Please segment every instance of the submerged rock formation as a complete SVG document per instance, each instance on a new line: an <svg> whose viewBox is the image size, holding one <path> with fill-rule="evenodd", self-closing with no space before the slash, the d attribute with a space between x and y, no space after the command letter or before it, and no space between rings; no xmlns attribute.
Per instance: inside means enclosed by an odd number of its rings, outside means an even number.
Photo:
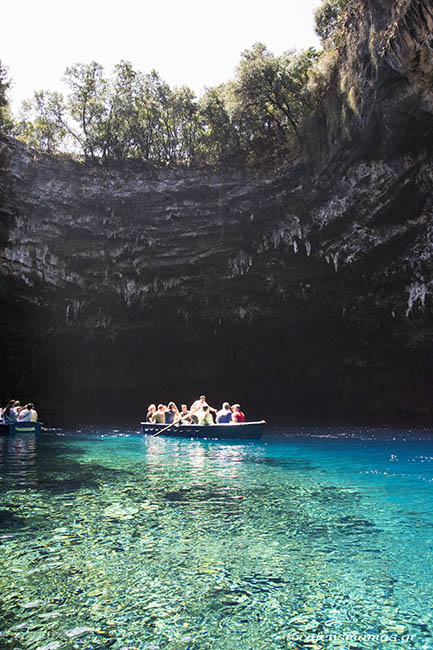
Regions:
<svg viewBox="0 0 433 650"><path fill-rule="evenodd" d="M329 74L329 89L308 128L303 159L268 177L240 172L236 175L201 170L157 169L138 163L100 167L39 154L10 139L0 139L1 244L1 394L4 401L11 393L40 401L44 410L132 415L143 411L149 401L165 400L190 401L203 391L216 403L225 399L241 401L251 417L293 414L297 417L428 416L432 413L433 303L432 146L433 142L432 45L433 7L427 0L365 0L359 3L359 14L347 15L345 45Z"/></svg>

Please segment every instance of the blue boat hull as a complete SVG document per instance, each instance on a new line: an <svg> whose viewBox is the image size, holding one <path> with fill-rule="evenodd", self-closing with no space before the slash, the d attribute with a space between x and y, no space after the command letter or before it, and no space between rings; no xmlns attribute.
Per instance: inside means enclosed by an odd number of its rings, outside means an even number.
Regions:
<svg viewBox="0 0 433 650"><path fill-rule="evenodd" d="M265 422L258 422L231 424L198 425L182 424L174 425L163 432L167 425L163 424L156 424L145 422L141 422L141 432L146 435L153 435L158 434L163 431L162 435L172 437L181 437L211 439L259 439L262 435Z"/></svg>
<svg viewBox="0 0 433 650"><path fill-rule="evenodd" d="M41 429L41 422L24 422L20 422L12 423L8 424L0 423L0 435L10 435L24 433L40 433Z"/></svg>

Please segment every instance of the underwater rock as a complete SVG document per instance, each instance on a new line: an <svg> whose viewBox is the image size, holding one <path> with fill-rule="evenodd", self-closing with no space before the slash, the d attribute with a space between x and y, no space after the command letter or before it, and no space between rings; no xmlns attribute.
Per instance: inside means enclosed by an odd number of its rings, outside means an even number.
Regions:
<svg viewBox="0 0 433 650"><path fill-rule="evenodd" d="M67 637L71 638L75 638L77 637L93 631L92 628L86 627L77 627L66 631L65 633Z"/></svg>
<svg viewBox="0 0 433 650"><path fill-rule="evenodd" d="M40 600L36 600L38 601L34 601L28 602L22 605L25 609L30 609L34 608L39 607L44 604L44 602Z"/></svg>
<svg viewBox="0 0 433 650"><path fill-rule="evenodd" d="M106 517L115 518L129 519L139 512L139 508L131 506L124 506L120 504L114 504L104 509L104 514Z"/></svg>

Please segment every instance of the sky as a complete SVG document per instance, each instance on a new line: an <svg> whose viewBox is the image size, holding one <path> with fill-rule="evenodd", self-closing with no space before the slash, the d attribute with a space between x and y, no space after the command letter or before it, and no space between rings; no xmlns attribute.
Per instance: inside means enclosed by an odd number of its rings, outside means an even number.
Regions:
<svg viewBox="0 0 433 650"><path fill-rule="evenodd" d="M13 84L9 95L13 111L18 112L22 100L30 98L35 90L65 90L61 81L66 67L78 63L88 63L94 60L103 65L108 75L120 60L129 60L135 69L146 73L154 69L172 86L188 85L199 97L206 88L232 79L242 51L259 41L264 43L270 51L277 55L288 49L302 49L312 46L320 47L314 31L314 12L322 0L217 0L211 3L204 0L78 0L69 3L64 0L14 0L2 7L2 31L0 59L8 68Z"/></svg>

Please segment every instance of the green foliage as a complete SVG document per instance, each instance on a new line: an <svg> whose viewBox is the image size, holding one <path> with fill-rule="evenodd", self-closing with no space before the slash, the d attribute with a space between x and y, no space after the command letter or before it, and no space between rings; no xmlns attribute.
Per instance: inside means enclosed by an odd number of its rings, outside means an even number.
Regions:
<svg viewBox="0 0 433 650"><path fill-rule="evenodd" d="M105 145L103 151L103 157L113 158L121 161L129 156L148 159L151 140L148 134L149 128L149 120L152 112L151 99L145 88L145 82L141 75L135 72L129 62L121 61L115 68L115 74L108 97L109 111L105 123Z"/></svg>
<svg viewBox="0 0 433 650"><path fill-rule="evenodd" d="M307 90L308 71L319 54L312 48L299 54L289 51L277 57L270 53L263 44L258 43L252 49L243 52L241 62L237 70L236 80L229 86L228 106L230 117L236 127L243 145L259 157L269 150L280 151L300 144L300 124L305 114L310 109L310 102Z"/></svg>
<svg viewBox="0 0 433 650"><path fill-rule="evenodd" d="M311 100L316 106L320 100L326 93L330 87L332 78L338 66L338 51L334 49L324 49L313 66L309 69L307 86Z"/></svg>
<svg viewBox="0 0 433 650"><path fill-rule="evenodd" d="M7 92L10 87L10 82L8 78L8 71L7 69L0 60L0 107L4 107L8 104L7 96Z"/></svg>
<svg viewBox="0 0 433 650"><path fill-rule="evenodd" d="M300 146L300 124L312 105L308 87L308 73L319 55L313 48L301 53L288 52L276 57L263 45L258 44L244 52L233 81L207 90L198 101L188 87L172 88L154 71L148 74L135 71L130 62L122 61L115 67L112 77L106 77L99 63L77 64L67 69L64 79L68 87L68 95L43 91L35 93L32 100L24 104L21 120L16 130L17 135L30 145L48 152L63 150L76 152L91 160L121 160L132 158L151 161L160 165L193 164L230 165L245 161L256 162L282 159L290 151Z"/></svg>
<svg viewBox="0 0 433 650"><path fill-rule="evenodd" d="M24 102L22 108L20 122L16 125L15 134L29 146L36 148L49 153L54 153L59 150L67 132L65 126L63 125L65 108L62 97L59 93L46 91L40 91L34 93L33 101ZM33 111L35 112L35 118L31 121L30 116Z"/></svg>
<svg viewBox="0 0 433 650"><path fill-rule="evenodd" d="M0 132L8 133L11 131L13 124L10 112L8 99L7 95L10 88L11 83L8 75L8 71L7 67L3 65L0 60Z"/></svg>
<svg viewBox="0 0 433 650"><path fill-rule="evenodd" d="M74 121L74 127L70 130L82 147L85 158L96 158L100 156L104 147L104 127L108 112L107 100L108 90L108 84L104 77L103 67L95 62L88 64L78 64L66 69L64 80L70 89L66 106L70 115Z"/></svg>
<svg viewBox="0 0 433 650"><path fill-rule="evenodd" d="M336 47L339 43L339 34L344 22L344 17L345 11L351 0L323 0L322 5L315 11L315 30L321 41L326 48Z"/></svg>
<svg viewBox="0 0 433 650"><path fill-rule="evenodd" d="M223 84L206 90L199 103L199 117L201 128L199 147L199 152L203 159L213 164L242 159L243 155L238 131L230 118L228 107L229 87Z"/></svg>

